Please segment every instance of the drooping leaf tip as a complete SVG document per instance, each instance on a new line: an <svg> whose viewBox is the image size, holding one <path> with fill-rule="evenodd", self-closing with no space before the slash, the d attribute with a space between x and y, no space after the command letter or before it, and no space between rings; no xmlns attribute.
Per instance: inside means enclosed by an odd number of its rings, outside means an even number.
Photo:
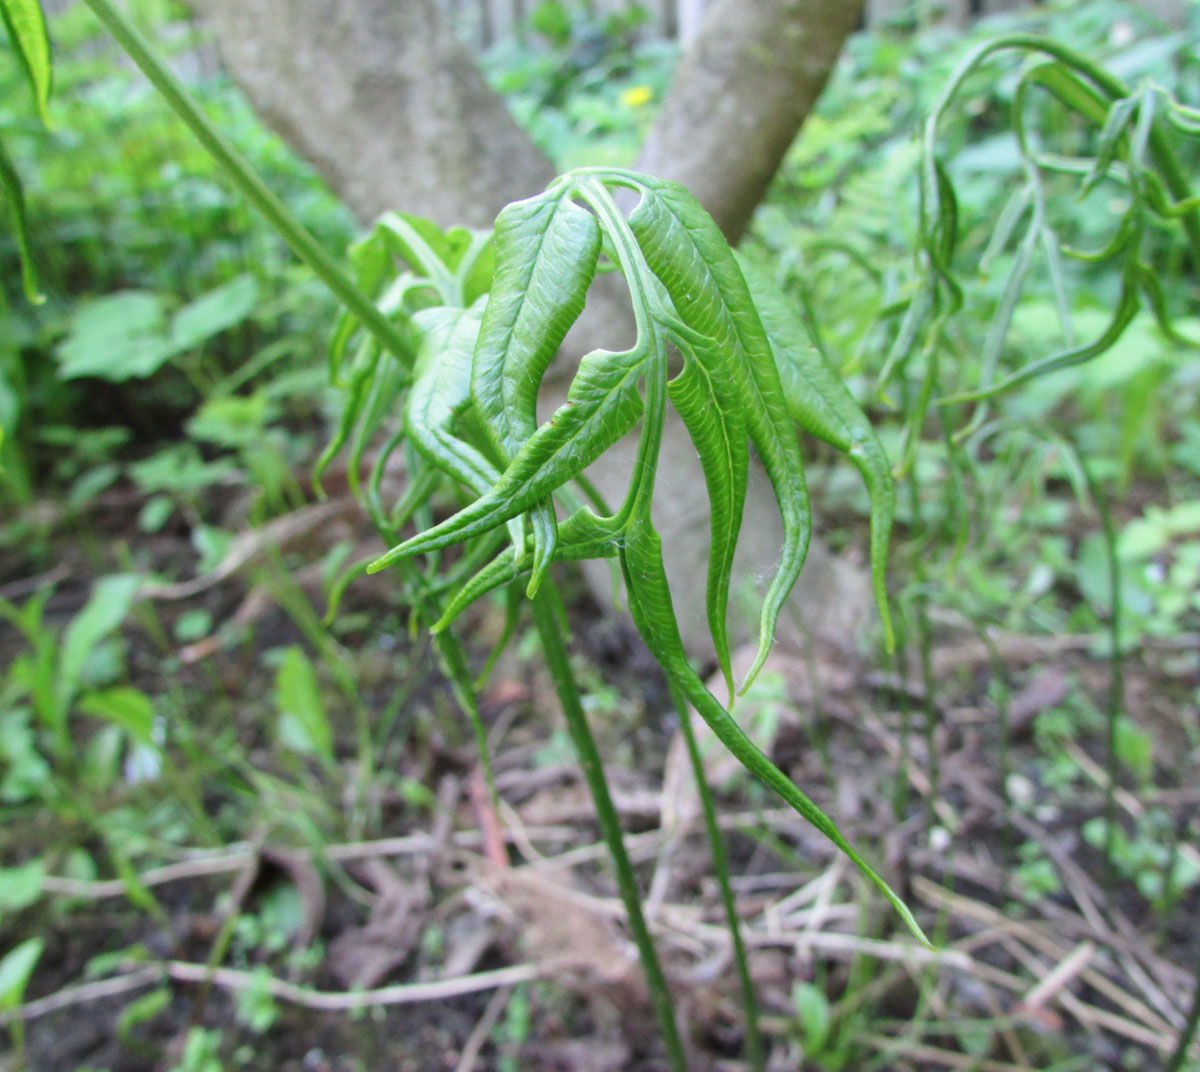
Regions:
<svg viewBox="0 0 1200 1072"><path fill-rule="evenodd" d="M736 692L736 698L744 697L752 686L762 669L769 654L773 641L773 636L763 637L753 663L746 675L741 686ZM732 681L730 676L730 695L734 696Z"/></svg>

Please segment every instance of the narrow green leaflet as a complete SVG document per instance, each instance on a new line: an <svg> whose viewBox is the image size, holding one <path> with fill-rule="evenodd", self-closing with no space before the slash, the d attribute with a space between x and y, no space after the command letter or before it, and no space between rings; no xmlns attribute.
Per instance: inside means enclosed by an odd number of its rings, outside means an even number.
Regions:
<svg viewBox="0 0 1200 1072"><path fill-rule="evenodd" d="M21 1003L28 983L44 948L44 939L40 937L28 938L0 958L0 1011L14 1008Z"/></svg>
<svg viewBox="0 0 1200 1072"><path fill-rule="evenodd" d="M623 529L613 524L611 519L600 518L588 508L582 508L560 524L556 559L578 561L617 557L623 537ZM435 633L442 631L468 606L481 596L515 580L533 569L533 555L529 552L519 556L515 547L510 547L476 574L452 596L438 622L430 628Z"/></svg>
<svg viewBox="0 0 1200 1072"><path fill-rule="evenodd" d="M1139 310L1136 262L1122 282L1122 289L1111 319L1099 336L1087 343L1043 358L1023 367L996 384L944 398L943 404L984 399L997 395L1019 384L1054 371L1084 363L1112 348Z"/></svg>
<svg viewBox="0 0 1200 1072"><path fill-rule="evenodd" d="M107 721L122 728L141 744L147 747L154 747L153 735L155 716L154 701L141 690L128 686L116 686L108 689L85 693L80 700L79 708L82 712Z"/></svg>
<svg viewBox="0 0 1200 1072"><path fill-rule="evenodd" d="M0 0L0 16L26 73L40 117L49 126L48 102L51 86L51 52L44 14L39 0Z"/></svg>
<svg viewBox="0 0 1200 1072"><path fill-rule="evenodd" d="M629 599L630 612L652 653L722 743L744 766L850 858L860 871L885 896L918 939L929 948L930 943L909 908L849 842L830 818L781 770L754 743L707 688L688 662L672 607L659 536L643 513L628 528L620 553Z"/></svg>
<svg viewBox="0 0 1200 1072"><path fill-rule="evenodd" d="M480 534L527 511L579 473L635 425L644 408L637 387L646 355L633 349L622 353L596 351L584 357L564 404L518 452L495 485L481 498L440 524L391 549L371 566L372 573L399 559L438 549Z"/></svg>
<svg viewBox="0 0 1200 1072"><path fill-rule="evenodd" d="M136 601L140 580L135 574L124 574L105 577L97 581L86 605L75 617L65 631L58 659L58 669L55 681L55 696L59 719L65 718L67 709L80 688L85 664L97 646L119 628Z"/></svg>
<svg viewBox="0 0 1200 1072"><path fill-rule="evenodd" d="M486 299L482 299L469 309L439 306L414 314L413 321L421 333L414 373L415 378L404 409L403 426L407 437L428 459L478 495L484 494L498 478L499 472L478 450L452 433L454 422L470 403L470 382L472 358Z"/></svg>
<svg viewBox="0 0 1200 1072"><path fill-rule="evenodd" d="M891 464L869 420L840 379L809 340L803 323L768 274L738 257L775 355L788 411L799 426L845 453L862 475L870 500L870 555L872 583L889 651L894 643L886 586L886 566L896 498Z"/></svg>
<svg viewBox="0 0 1200 1072"><path fill-rule="evenodd" d="M509 461L537 430L536 403L540 381L567 332L581 312L597 264L601 242L597 218L559 191L550 192L507 206L497 218L495 233L496 265L488 306L480 329L472 376L472 391L478 412L503 457ZM548 501L536 504L531 515L535 544L535 561L529 592L533 594L552 556L557 536L553 507Z"/></svg>
<svg viewBox="0 0 1200 1072"><path fill-rule="evenodd" d="M715 222L681 185L654 179L628 221L649 267L668 292L678 318L694 333L712 342L691 354L703 364L702 355L711 362L709 373L714 382L727 382L773 487L783 519L784 535L779 566L761 607L759 648L742 690L751 684L769 653L779 613L804 564L811 532L811 518L798 440L787 410L772 350L737 262ZM740 506L737 521L718 532L715 521L708 596L710 620L724 612L718 601L727 598L728 566L740 521ZM725 578L714 577L713 560ZM714 514L719 513L720 500L714 504Z"/></svg>
<svg viewBox="0 0 1200 1072"><path fill-rule="evenodd" d="M685 369L668 384L668 396L687 427L699 455L710 502L710 547L706 595L706 613L717 654L731 697L734 691L727 628L727 610L733 559L742 518L748 475L747 429L729 380L712 361L704 361L721 353L707 340L697 340L693 347L681 335L676 338L676 346L685 357Z"/></svg>
<svg viewBox="0 0 1200 1072"><path fill-rule="evenodd" d="M30 246L23 188L19 176L0 140L0 185L3 189L8 206L10 219L17 243L24 292L30 302L40 304L45 298L40 292Z"/></svg>

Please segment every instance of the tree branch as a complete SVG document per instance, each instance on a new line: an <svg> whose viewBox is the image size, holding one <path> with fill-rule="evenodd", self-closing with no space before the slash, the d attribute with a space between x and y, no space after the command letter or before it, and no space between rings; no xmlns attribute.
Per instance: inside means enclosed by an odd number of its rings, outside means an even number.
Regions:
<svg viewBox="0 0 1200 1072"><path fill-rule="evenodd" d="M639 157L637 169L684 183L712 215L732 244L741 237L786 152L828 78L846 38L862 20L863 0L715 0L706 14L698 38L680 62L663 105Z"/></svg>

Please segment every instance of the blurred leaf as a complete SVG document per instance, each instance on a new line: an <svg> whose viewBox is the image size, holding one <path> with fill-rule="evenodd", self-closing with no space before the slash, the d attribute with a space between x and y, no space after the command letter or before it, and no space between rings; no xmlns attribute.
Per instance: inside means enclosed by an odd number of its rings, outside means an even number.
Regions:
<svg viewBox="0 0 1200 1072"><path fill-rule="evenodd" d="M60 707L59 717L65 717L66 710L79 688L85 663L96 647L124 622L134 602L141 579L134 575L115 575L98 580L87 604L73 620L65 632L58 662L58 678L56 682L56 700Z"/></svg>
<svg viewBox="0 0 1200 1072"><path fill-rule="evenodd" d="M120 476L120 467L114 463L106 463L87 468L73 484L66 498L67 505L72 510L79 510L106 488L110 487Z"/></svg>
<svg viewBox="0 0 1200 1072"><path fill-rule="evenodd" d="M196 567L198 573L203 574L215 569L224 559L234 541L234 534L214 526L198 525L192 530L191 540L200 557Z"/></svg>
<svg viewBox="0 0 1200 1072"><path fill-rule="evenodd" d="M830 1006L824 992L812 983L800 982L793 987L792 995L793 1003L800 1023L802 1044L806 1057L815 1059L822 1053L828 1040L832 1022Z"/></svg>
<svg viewBox="0 0 1200 1072"><path fill-rule="evenodd" d="M11 803L17 803L44 795L52 785L53 775L48 763L37 750L35 733L30 724L30 712L22 708L0 714L0 758L4 761L0 766L0 800Z"/></svg>
<svg viewBox="0 0 1200 1072"><path fill-rule="evenodd" d="M203 607L195 607L182 612L174 623L173 632L176 639L182 643L191 643L209 635L212 631L214 625L212 613Z"/></svg>
<svg viewBox="0 0 1200 1072"><path fill-rule="evenodd" d="M175 509L174 503L166 495L153 495L144 501L138 515L137 523L139 528L142 532L151 534L160 532L170 518Z"/></svg>
<svg viewBox="0 0 1200 1072"><path fill-rule="evenodd" d="M21 865L0 870L0 914L25 908L37 901L41 894L45 868L43 861L39 857Z"/></svg>
<svg viewBox="0 0 1200 1072"><path fill-rule="evenodd" d="M191 349L208 339L244 321L251 313L258 302L258 283L252 275L242 274L187 304L177 311L172 320L170 334L172 347L178 352Z"/></svg>
<svg viewBox="0 0 1200 1072"><path fill-rule="evenodd" d="M28 300L33 303L41 303L44 299L40 292L30 248L24 193L20 178L0 140L0 183L9 206L10 218L17 243L24 291Z"/></svg>
<svg viewBox="0 0 1200 1072"><path fill-rule="evenodd" d="M44 948L44 938L34 937L25 941L13 949L0 960L0 1009L10 1009L20 1004L31 976Z"/></svg>
<svg viewBox="0 0 1200 1072"><path fill-rule="evenodd" d="M130 474L144 493L162 492L183 495L209 488L237 474L237 466L229 459L207 462L203 460L196 445L190 441L163 449L143 460L129 465Z"/></svg>
<svg viewBox="0 0 1200 1072"><path fill-rule="evenodd" d="M128 290L84 303L74 314L68 336L56 349L60 377L69 379L92 376L116 382L149 376L160 368L175 350L164 334L165 312L161 295L150 291Z"/></svg>
<svg viewBox="0 0 1200 1072"><path fill-rule="evenodd" d="M133 1040L133 1027L152 1019L169 1006L172 994L169 988L164 986L154 990L135 999L125 1006L118 1018L115 1027L115 1035L128 1047Z"/></svg>
<svg viewBox="0 0 1200 1072"><path fill-rule="evenodd" d="M142 691L132 687L122 686L86 694L79 702L79 709L87 714L110 722L126 731L136 740L144 745L151 746L155 711L152 699Z"/></svg>
<svg viewBox="0 0 1200 1072"><path fill-rule="evenodd" d="M294 750L313 754L330 763L334 761L332 729L325 710L314 666L303 650L294 645L287 649L282 663L276 673L275 690L276 703L281 715L279 729L283 743Z"/></svg>
<svg viewBox="0 0 1200 1072"><path fill-rule="evenodd" d="M1131 772L1139 785L1147 785L1153 773L1153 741L1150 735L1127 717L1119 717L1115 725L1115 748L1118 758Z"/></svg>
<svg viewBox="0 0 1200 1072"><path fill-rule="evenodd" d="M529 16L529 23L532 28L556 46L562 47L568 44L571 36L571 16L564 4L556 0L543 0Z"/></svg>
<svg viewBox="0 0 1200 1072"><path fill-rule="evenodd" d="M261 437L270 415L270 408L265 394L256 393L249 396L236 396L211 399L203 404L187 425L188 434L195 439L233 448L249 446Z"/></svg>
<svg viewBox="0 0 1200 1072"><path fill-rule="evenodd" d="M49 125L48 102L51 85L51 55L44 14L39 0L0 0L0 17L3 21L24 69L34 96L36 107L44 123Z"/></svg>

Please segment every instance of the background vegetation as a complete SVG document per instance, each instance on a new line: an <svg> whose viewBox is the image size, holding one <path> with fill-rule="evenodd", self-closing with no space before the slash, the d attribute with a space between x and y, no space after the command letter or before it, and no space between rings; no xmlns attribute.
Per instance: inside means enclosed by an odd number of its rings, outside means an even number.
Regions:
<svg viewBox="0 0 1200 1072"><path fill-rule="evenodd" d="M24 300L13 236L0 237L6 284L0 332L0 1010L12 1038L8 1068L654 1068L649 1012L626 963L593 825L531 636L494 668L482 695L511 852L537 868L494 869L498 833L463 719L386 575L352 583L331 623L323 615L342 566L376 547L338 475L318 502L308 480L341 404L325 387L331 299L218 179L205 157L76 5L56 19L54 128L37 124L13 56L1 64L0 131L25 185L44 305ZM916 274L918 130L961 56L983 36L1018 27L1052 33L1136 85L1163 85L1184 102L1200 102L1200 11L1190 4L1184 29L1109 2L1049 6L962 34L905 24L858 36L757 216L747 247L787 285L822 350L845 373L905 476L890 588L909 643L889 663L866 637L858 655L782 652L741 713L775 758L898 878L941 950L921 957L837 857L752 785L732 775L719 783L752 959L776 1059L803 1068L1154 1069L1165 1064L1186 1021L1198 943L1200 698L1200 460L1195 269L1178 228L1152 228L1145 248L1177 335L1142 310L1107 355L1013 389L969 428L909 420L929 367L920 353L879 387ZM678 765L666 686L621 622L601 619L579 588L573 650L674 983L691 1001L696 1068L727 1061L740 1036L718 900ZM489 75L559 166L628 162L673 66L672 48L637 37L637 19L588 19L546 3L524 36L484 57ZM1022 174L1007 119L1018 67L1000 59L967 83L940 141L959 193L958 269L967 279L962 310L946 327L949 390L976 385L1019 247L992 240ZM351 219L256 121L171 3L133 5L223 128L329 250L343 250L355 232ZM1078 339L1102 332L1121 291L1113 266L1066 259L1032 268L998 362L1009 371L1060 348L1064 309ZM1128 203L1120 184L1049 174L1046 226L1078 249L1103 247ZM865 547L866 502L855 475L811 444L810 482L823 533L837 550ZM1095 154L1099 132L1036 100L1040 147L1061 157ZM482 604L469 623L478 670L508 623L504 605ZM449 998L426 985L443 977L471 981Z"/></svg>

